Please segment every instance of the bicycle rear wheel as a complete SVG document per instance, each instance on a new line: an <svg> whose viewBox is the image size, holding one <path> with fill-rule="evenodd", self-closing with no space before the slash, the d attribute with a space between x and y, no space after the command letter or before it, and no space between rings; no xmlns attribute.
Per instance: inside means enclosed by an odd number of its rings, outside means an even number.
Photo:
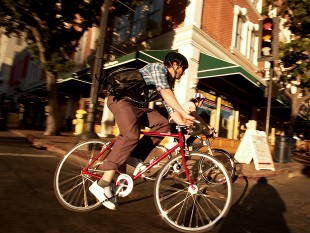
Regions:
<svg viewBox="0 0 310 233"><path fill-rule="evenodd" d="M193 190L188 181L181 161L182 155L173 158L165 165L159 173L155 182L154 191L154 199L157 210L168 225L176 230L183 232L204 232L210 229L220 222L225 216L229 210L232 199L232 184L229 176L223 165L214 158L201 152L192 152L186 159L186 165L188 169L190 177L194 186ZM223 181L220 185L206 182L203 178L204 173L208 173L212 168L216 168L216 177Z"/></svg>
<svg viewBox="0 0 310 233"><path fill-rule="evenodd" d="M81 171L104 149L105 149L110 142L98 139L92 139L80 143L73 147L61 160L58 165L54 175L54 191L57 198L61 205L67 209L80 212L90 211L102 205L90 192L88 188L96 179L92 176L84 174ZM111 152L109 148L100 158L100 160L96 161L88 170L90 173L102 176L103 172L100 168L104 158Z"/></svg>

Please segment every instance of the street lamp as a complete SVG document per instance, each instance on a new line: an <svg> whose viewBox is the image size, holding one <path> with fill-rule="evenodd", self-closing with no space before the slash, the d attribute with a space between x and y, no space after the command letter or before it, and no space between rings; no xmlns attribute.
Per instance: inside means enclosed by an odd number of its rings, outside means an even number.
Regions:
<svg viewBox="0 0 310 233"><path fill-rule="evenodd" d="M98 135L94 132L95 114L97 104L99 84L99 80L101 76L103 64L103 58L104 48L106 33L108 17L109 7L111 3L111 0L105 0L102 6L102 13L100 23L100 29L98 41L97 43L96 54L92 76L92 83L90 93L90 103L87 109L87 114L86 123L83 131L78 137L78 141L82 141L93 138L98 138Z"/></svg>

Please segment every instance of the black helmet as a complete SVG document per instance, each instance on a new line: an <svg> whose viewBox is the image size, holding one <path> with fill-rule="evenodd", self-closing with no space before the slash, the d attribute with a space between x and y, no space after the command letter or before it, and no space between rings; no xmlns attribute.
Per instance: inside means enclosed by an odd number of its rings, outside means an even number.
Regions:
<svg viewBox="0 0 310 233"><path fill-rule="evenodd" d="M184 70L186 70L188 67L188 62L186 58L181 54L176 52L168 52L170 53L166 54L164 61L164 64L167 66L171 66L171 63L174 61L178 63L183 69Z"/></svg>

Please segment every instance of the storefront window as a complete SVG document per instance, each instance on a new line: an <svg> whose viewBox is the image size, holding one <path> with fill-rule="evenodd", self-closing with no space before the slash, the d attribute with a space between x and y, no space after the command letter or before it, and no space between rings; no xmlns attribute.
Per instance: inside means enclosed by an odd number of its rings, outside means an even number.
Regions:
<svg viewBox="0 0 310 233"><path fill-rule="evenodd" d="M219 131L218 133L219 137L228 137L229 132L232 135L234 120L233 113L234 115L234 110L232 102L226 97L225 96L221 96L220 118L219 121ZM201 108L199 109L198 110L198 114L208 123L212 125L212 124L216 124L215 122L215 118L217 103L217 96L215 92L211 90L207 92L200 91L206 98Z"/></svg>

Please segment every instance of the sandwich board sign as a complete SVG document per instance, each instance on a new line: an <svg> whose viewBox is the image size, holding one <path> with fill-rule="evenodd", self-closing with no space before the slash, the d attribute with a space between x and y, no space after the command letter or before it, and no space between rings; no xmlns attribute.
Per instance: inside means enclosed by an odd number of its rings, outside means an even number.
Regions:
<svg viewBox="0 0 310 233"><path fill-rule="evenodd" d="M244 137L243 137L234 157L237 162L249 164L252 160L253 159L256 171L257 170L266 169L270 170L275 171L275 169L269 146L267 140L266 135L264 131L252 130L247 129L245 133Z"/></svg>

